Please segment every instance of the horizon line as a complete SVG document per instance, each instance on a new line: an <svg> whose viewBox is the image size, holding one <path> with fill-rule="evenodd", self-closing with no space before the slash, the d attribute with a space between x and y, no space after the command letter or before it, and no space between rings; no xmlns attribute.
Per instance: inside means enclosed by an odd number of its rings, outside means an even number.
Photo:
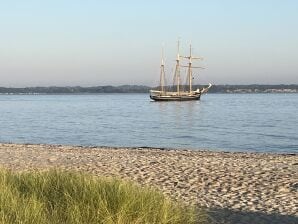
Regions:
<svg viewBox="0 0 298 224"><path fill-rule="evenodd" d="M154 88L154 87L158 87L159 85L152 86L141 84L124 84L118 85L107 84L103 85L86 86L74 85L55 85L43 86L39 85L35 86L25 86L21 87L9 86L0 86L0 88L17 88L15 89L22 88L49 88L54 87L63 88L68 87L72 88L77 87L85 88L100 87L107 87L105 86L113 87L132 86L138 86ZM298 85L298 83L284 84L286 83L272 84L257 83L247 84L231 84L225 83L227 84L211 84L214 86L248 86L252 85L259 86L266 86L264 85L271 86L281 86L285 85L287 86L294 85ZM207 85L205 84L195 84L195 86L202 85ZM171 85L166 85L169 86L173 86ZM186 85L181 85L184 86Z"/></svg>

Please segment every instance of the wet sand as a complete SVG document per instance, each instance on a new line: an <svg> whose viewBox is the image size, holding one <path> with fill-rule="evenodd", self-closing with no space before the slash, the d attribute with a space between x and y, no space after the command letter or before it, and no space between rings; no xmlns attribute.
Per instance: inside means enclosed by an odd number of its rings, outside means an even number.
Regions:
<svg viewBox="0 0 298 224"><path fill-rule="evenodd" d="M156 187L170 197L188 203L216 209L228 209L240 212L258 212L269 214L289 215L294 218L298 216L298 154L241 153L185 150L142 148L79 147L75 146L4 144L0 144L0 167L17 171L32 170L40 170L52 168L61 168L67 170L78 170L102 176L111 176L136 181L143 185L148 185Z"/></svg>

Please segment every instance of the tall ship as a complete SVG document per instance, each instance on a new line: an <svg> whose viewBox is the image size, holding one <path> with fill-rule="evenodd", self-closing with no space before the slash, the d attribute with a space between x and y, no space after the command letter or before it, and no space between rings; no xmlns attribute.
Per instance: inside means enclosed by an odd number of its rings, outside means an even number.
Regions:
<svg viewBox="0 0 298 224"><path fill-rule="evenodd" d="M178 47L175 67L173 79L173 85L170 90L165 84L165 71L164 54L162 49L162 56L160 70L160 81L159 90L150 90L150 99L157 101L181 101L200 100L201 95L208 92L209 88L212 86L209 82L209 86L199 89L193 90L193 72L192 72L194 68L203 69L203 67L193 66L193 60L202 60L202 57L196 57L192 55L192 48L190 44L189 56L181 56L179 52L179 40L178 43ZM187 84L182 86L181 81L181 76L180 72L182 66L187 68L186 74ZM180 64L181 59L187 60L188 64L184 65Z"/></svg>

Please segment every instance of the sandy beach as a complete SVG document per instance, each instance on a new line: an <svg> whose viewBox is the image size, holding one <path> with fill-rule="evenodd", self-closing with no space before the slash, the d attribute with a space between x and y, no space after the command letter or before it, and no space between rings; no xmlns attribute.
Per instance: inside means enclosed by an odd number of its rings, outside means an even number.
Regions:
<svg viewBox="0 0 298 224"><path fill-rule="evenodd" d="M298 217L298 154L241 153L186 150L143 148L124 148L90 147L49 145L11 144L0 144L0 167L18 171L31 170L40 170L52 168L61 168L67 170L75 170L84 171L95 175L116 177L136 181L141 184L156 187L173 199L210 208L228 209L243 212L259 212L267 214L277 214Z"/></svg>

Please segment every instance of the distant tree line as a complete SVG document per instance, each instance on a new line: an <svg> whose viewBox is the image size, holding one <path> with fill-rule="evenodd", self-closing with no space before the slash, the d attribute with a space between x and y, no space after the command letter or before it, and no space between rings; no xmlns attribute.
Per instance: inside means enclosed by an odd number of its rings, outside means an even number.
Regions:
<svg viewBox="0 0 298 224"><path fill-rule="evenodd" d="M109 93L148 93L152 87L145 86L141 85L123 85L119 86L105 86L83 87L78 86L72 87L58 87L54 86L50 87L32 87L20 88L0 87L0 94L86 94ZM275 92L280 92L284 91L293 92L298 92L298 84L284 85L261 85L253 84L251 85L214 85L210 88L209 93L234 93L238 92L249 93ZM207 86L199 85L194 85L193 89L201 88ZM166 89L169 91L172 91L177 88L168 86ZM182 86L181 89L187 90L189 88L186 86ZM159 87L155 87L152 89L159 89Z"/></svg>
<svg viewBox="0 0 298 224"><path fill-rule="evenodd" d="M50 87L37 87L15 88L10 88L0 87L0 93L5 94L3 93L24 94L86 94L107 93L144 93L149 91L150 87L138 85L124 85L120 86L106 86L84 87L77 86L73 87L58 87L54 86Z"/></svg>
<svg viewBox="0 0 298 224"><path fill-rule="evenodd" d="M254 92L256 93L261 92L259 93L265 92L268 90L291 90L295 91L295 89L298 93L298 84L293 84L287 85L283 84L273 85L263 85L255 84L252 84L248 85L214 85L210 88L209 92L212 93L224 93L235 92L239 92L239 90L243 90L243 92Z"/></svg>

